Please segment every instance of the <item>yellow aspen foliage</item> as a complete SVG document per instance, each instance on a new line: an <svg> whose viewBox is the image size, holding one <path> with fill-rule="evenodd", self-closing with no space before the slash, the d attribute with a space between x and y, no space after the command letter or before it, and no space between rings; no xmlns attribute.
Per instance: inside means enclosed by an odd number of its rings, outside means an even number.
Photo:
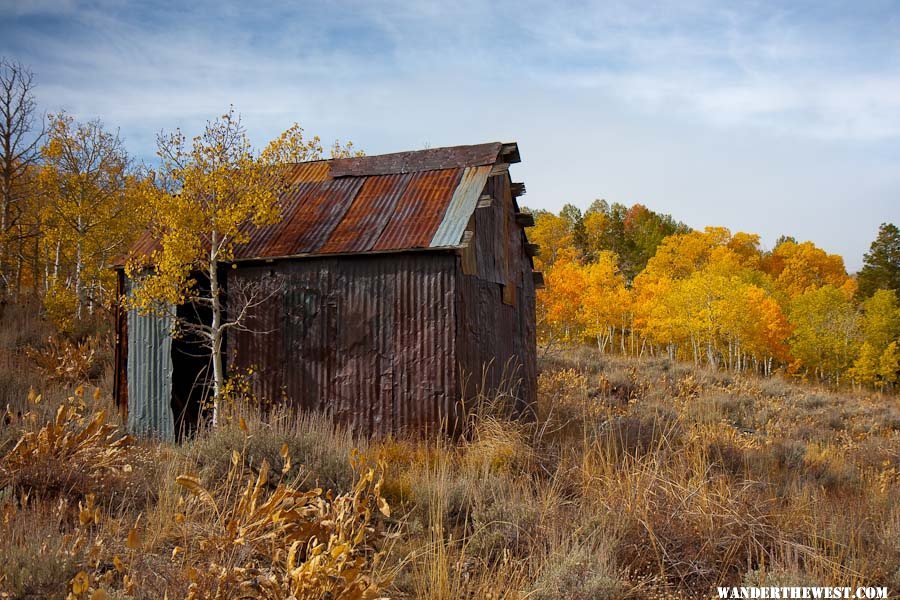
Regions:
<svg viewBox="0 0 900 600"><path fill-rule="evenodd" d="M778 245L762 263L763 270L772 277L777 289L788 297L792 298L807 291L829 285L839 288L845 285L850 279L846 271L842 256L827 253L810 242L797 243L791 240L787 240Z"/></svg>
<svg viewBox="0 0 900 600"><path fill-rule="evenodd" d="M862 303L862 314L860 326L862 336L866 343L871 345L873 350L878 354L882 353L892 341L900 339L900 308L898 304L896 293L892 290L877 290L873 295Z"/></svg>
<svg viewBox="0 0 900 600"><path fill-rule="evenodd" d="M158 136L159 170L154 173L154 185L144 188L144 205L152 234L161 242L151 257L136 257L129 262L126 273L137 282L129 304L143 312L162 313L174 319L176 327L189 328L204 341L212 356L214 409L224 389L223 344L226 329L241 325L237 320L227 321L222 301L218 267L231 261L237 247L246 242L255 228L276 223L281 217L279 197L287 182L285 163L322 158L322 146L317 136L306 141L301 127L294 125L258 153L252 147L240 118L232 107L227 113L207 123L203 133L189 141L180 130ZM180 322L172 307L189 302L203 304L211 309L212 323L200 325ZM231 306L229 312L235 320L246 316L242 306ZM332 150L341 154L353 152L352 144L342 148L338 143ZM198 279L208 283L208 290L198 284Z"/></svg>
<svg viewBox="0 0 900 600"><path fill-rule="evenodd" d="M596 261L584 266L582 272L583 283L581 311L579 317L584 335L595 340L600 350L604 351L611 341L617 328L624 329L630 308L630 295L625 286L624 278L618 269L618 257L612 252L604 251L599 254Z"/></svg>
<svg viewBox="0 0 900 600"><path fill-rule="evenodd" d="M535 268L539 270L547 269L553 265L563 250L574 251L574 237L570 227L570 223L564 218L545 211L534 211L535 224L528 232L529 240L540 246L540 253L535 259Z"/></svg>
<svg viewBox="0 0 900 600"><path fill-rule="evenodd" d="M674 279L686 278L712 262L721 262L729 254L720 252L717 258L713 261L713 252L717 249L727 249L732 237L728 229L717 227L708 227L704 230L670 236L660 244L654 257L649 260L647 265L640 277L651 278L667 277ZM739 254L733 253L735 263L740 264Z"/></svg>
<svg viewBox="0 0 900 600"><path fill-rule="evenodd" d="M830 284L817 289L813 288L799 295L790 302L789 319L794 328L790 341L792 355L807 372L838 380L840 376L850 365L855 355L858 342L858 314L851 295L844 290Z"/></svg>
<svg viewBox="0 0 900 600"><path fill-rule="evenodd" d="M858 384L885 384L897 377L893 353L900 341L900 311L895 291L879 290L861 304L857 300L857 281L847 274L842 257L828 253L812 243L783 238L771 252L762 251L759 235L712 226L697 231L637 204L630 208L597 200L584 214L568 205L557 215L541 211L529 238L542 244L546 287L538 293L539 334L542 340L595 343L599 349L657 355L740 371L750 369L767 375L778 367L838 383L848 373ZM618 335L621 344L609 343Z"/></svg>
<svg viewBox="0 0 900 600"><path fill-rule="evenodd" d="M898 372L900 372L900 348L895 340L888 345L880 357L879 364L878 373L883 383L892 386L897 382L898 376Z"/></svg>
<svg viewBox="0 0 900 600"><path fill-rule="evenodd" d="M43 162L37 177L37 186L43 196L42 211L37 217L45 230L39 242L49 264L48 307L61 308L53 298L60 295L64 289L71 294L74 316L86 305L90 308L111 300L114 289L114 274L109 268L109 263L123 252L144 226L140 218L135 218L143 180L134 169L118 134L106 131L101 121L79 123L65 113L50 115L46 141L42 149ZM61 323L65 321L64 315L58 314L53 318Z"/></svg>
<svg viewBox="0 0 900 600"><path fill-rule="evenodd" d="M852 366L847 373L855 383L863 385L874 385L879 369L879 355L870 343L864 342L860 348L859 355Z"/></svg>
<svg viewBox="0 0 900 600"><path fill-rule="evenodd" d="M581 309L585 288L585 274L583 268L574 257L574 253L566 250L545 273L546 288L538 291L538 300L540 307L538 318L543 337L547 340L560 339L566 341L574 341L580 339L581 329Z"/></svg>

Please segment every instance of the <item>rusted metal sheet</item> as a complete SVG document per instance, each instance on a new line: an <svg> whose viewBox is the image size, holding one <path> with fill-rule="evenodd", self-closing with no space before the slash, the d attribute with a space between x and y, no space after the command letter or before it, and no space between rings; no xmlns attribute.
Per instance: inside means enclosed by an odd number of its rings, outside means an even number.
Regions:
<svg viewBox="0 0 900 600"><path fill-rule="evenodd" d="M444 215L462 174L462 169L447 169L438 171L428 171L412 174L406 189L397 202L391 219L373 248L377 250L424 248L430 247L431 240Z"/></svg>
<svg viewBox="0 0 900 600"><path fill-rule="evenodd" d="M363 252L371 250L389 222L397 202L410 182L410 176L402 175L368 176L350 208L330 238L320 249L322 253L344 253Z"/></svg>
<svg viewBox="0 0 900 600"><path fill-rule="evenodd" d="M350 176L354 177L363 176L394 174L487 165L491 165L496 162L502 146L501 142L475 145L448 147L344 159L336 159L332 161L331 176L336 178Z"/></svg>
<svg viewBox="0 0 900 600"><path fill-rule="evenodd" d="M449 203L443 218L430 242L430 247L456 246L460 244L463 234L481 195L491 168L487 166L471 167L465 169Z"/></svg>
<svg viewBox="0 0 900 600"><path fill-rule="evenodd" d="M302 183L294 186L284 192L280 198L280 209L283 217L275 223L264 227L254 228L249 233L249 239L235 249L234 258L249 257L263 257L269 255L276 256L278 252L286 255L286 250L290 247L293 236L291 230L293 226L292 220L287 217L300 210L306 197L316 189L318 183Z"/></svg>
<svg viewBox="0 0 900 600"><path fill-rule="evenodd" d="M152 234L149 230L145 230L125 253L121 254L112 261L113 268L124 268L131 257L142 258L146 259L150 257L154 251L158 250L160 246L159 242Z"/></svg>
<svg viewBox="0 0 900 600"><path fill-rule="evenodd" d="M283 221L286 225L272 247L261 248L260 256L278 256L308 254L314 253L326 242L345 214L363 183L363 179L344 179L324 182L313 186L300 200L290 215L286 215Z"/></svg>
<svg viewBox="0 0 900 600"><path fill-rule="evenodd" d="M294 185L302 183L313 183L325 181L330 178L331 162L327 160L320 160L290 165L289 170L289 174L285 177L286 181L289 185Z"/></svg>
<svg viewBox="0 0 900 600"><path fill-rule="evenodd" d="M457 246L486 180L503 147L500 143L434 149L377 156L314 161L287 166L287 188L280 193L279 202L282 215L276 224L248 230L248 241L235 249L234 261L313 255L376 252L434 247ZM147 231L131 248L128 256L149 257L160 243ZM123 256L115 264L120 267L126 263Z"/></svg>
<svg viewBox="0 0 900 600"><path fill-rule="evenodd" d="M403 254L388 256L351 256L339 258L315 258L279 263L277 272L283 279L281 292L254 311L246 331L235 331L228 344L229 364L238 369L254 368L252 381L256 394L267 400L286 398L297 407L328 412L337 420L364 434L381 435L436 430L457 420L455 409L458 396L455 351L456 256L449 254ZM230 281L259 279L274 270L271 266L242 266L229 272Z"/></svg>

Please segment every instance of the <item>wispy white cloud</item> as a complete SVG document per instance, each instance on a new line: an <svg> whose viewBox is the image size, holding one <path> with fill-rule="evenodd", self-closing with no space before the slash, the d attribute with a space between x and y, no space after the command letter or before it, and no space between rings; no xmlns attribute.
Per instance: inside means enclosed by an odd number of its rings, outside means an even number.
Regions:
<svg viewBox="0 0 900 600"><path fill-rule="evenodd" d="M29 62L39 76L41 101L49 111L63 108L85 118L98 116L121 129L134 153L151 156L155 132L180 126L191 132L233 102L260 143L297 119L324 137L351 137L372 152L504 138L521 141L531 205L554 207L569 200L586 205L594 196L649 203L699 225L713 222L759 230L769 239L789 230L826 240L856 265L879 220L900 218L894 199L900 191L894 166L900 147L900 23L889 5L845 12L841 5L818 4L802 9L710 1L573 3L381 0L291 5L270 0L248 3L39 0L27 3L0 0L0 53ZM850 215L821 222L821 206ZM789 215L789 223L771 222L775 211ZM858 210L861 197L871 210Z"/></svg>

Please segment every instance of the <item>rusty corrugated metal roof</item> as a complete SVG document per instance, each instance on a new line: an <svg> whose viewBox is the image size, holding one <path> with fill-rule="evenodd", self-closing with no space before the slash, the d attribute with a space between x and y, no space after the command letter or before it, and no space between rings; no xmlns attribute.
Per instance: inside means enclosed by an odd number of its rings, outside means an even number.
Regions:
<svg viewBox="0 0 900 600"><path fill-rule="evenodd" d="M494 163L518 162L518 151L515 144L488 143L479 145L439 148L374 156L313 161L289 166L288 185L281 195L282 218L278 223L253 230L248 242L235 249L235 261L297 256L395 251L458 246ZM160 246L149 233L144 233L130 250L129 256L148 256Z"/></svg>

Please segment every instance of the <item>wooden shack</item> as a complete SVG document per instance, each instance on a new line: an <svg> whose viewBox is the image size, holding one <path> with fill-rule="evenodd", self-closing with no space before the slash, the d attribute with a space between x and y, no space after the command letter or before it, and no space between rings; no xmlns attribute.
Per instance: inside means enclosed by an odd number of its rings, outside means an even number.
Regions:
<svg viewBox="0 0 900 600"><path fill-rule="evenodd" d="M502 385L512 389L517 411L525 415L534 405L536 393L535 318L535 283L541 281L531 262L535 247L529 243L524 229L534 223L529 213L520 211L517 198L524 193L524 185L511 180L508 166L521 161L516 143L489 143L364 157L316 161L291 165L290 184L281 195L282 221L256 230L222 271L226 289L237 289L242 282L273 278L280 282L278 289L252 310L245 329L230 331L226 341L228 373L245 373L258 400L289 403L301 409L324 411L361 434L377 435L460 429L473 396L480 388L489 392ZM131 311L117 317L116 398L133 431L173 438L198 419L200 402L208 392L208 361L170 337L171 324ZM149 254L158 243L147 234L132 247L132 254ZM130 286L120 264L120 292L127 293Z"/></svg>

